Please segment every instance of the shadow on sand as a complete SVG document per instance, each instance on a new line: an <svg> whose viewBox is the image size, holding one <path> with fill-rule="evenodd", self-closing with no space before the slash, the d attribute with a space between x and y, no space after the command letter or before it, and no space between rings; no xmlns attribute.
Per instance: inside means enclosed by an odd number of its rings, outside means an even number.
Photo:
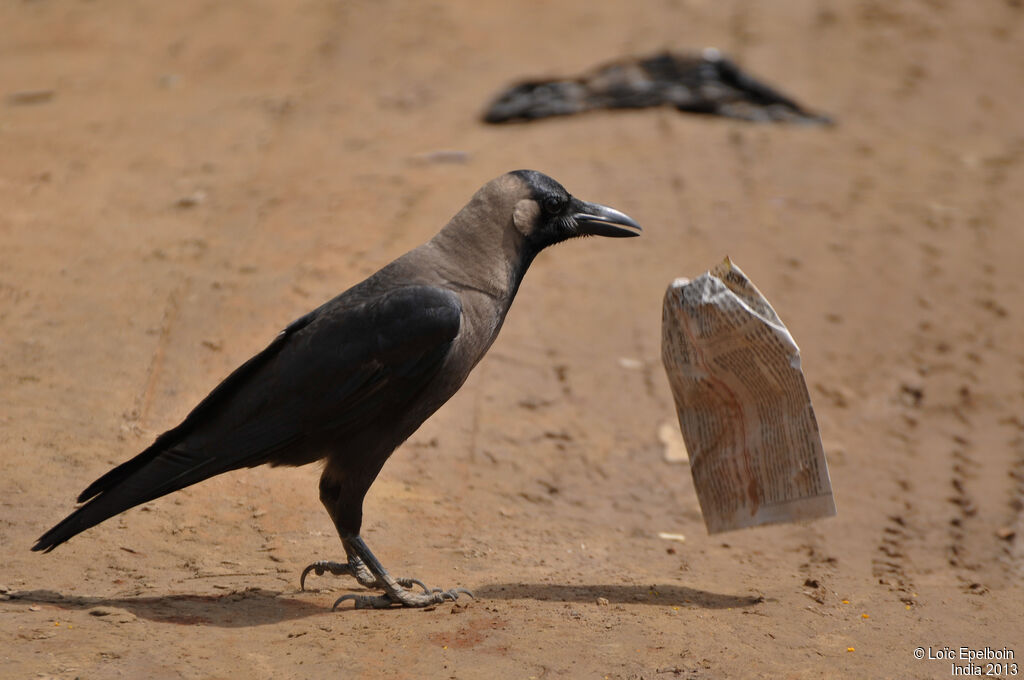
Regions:
<svg viewBox="0 0 1024 680"><path fill-rule="evenodd" d="M722 594L676 585L652 585L648 586L615 584L580 585L521 583L489 584L473 592L481 599L527 599L572 602L593 602L602 596L611 603L630 604L644 604L662 606L683 606L693 608L720 609L749 607L764 602L764 597L753 595L736 595Z"/></svg>
<svg viewBox="0 0 1024 680"><path fill-rule="evenodd" d="M221 627L248 627L279 623L331 612L333 597L312 591L307 594L318 599L312 602L273 590L250 588L217 595L183 594L111 598L67 595L48 590L22 591L11 594L10 604L38 605L68 611L81 610L122 624L137 618L156 622L183 625L205 625ZM593 602L602 597L614 604L639 604L711 609L746 608L765 602L761 596L720 594L677 585L582 585L519 583L487 584L474 590L477 601L490 600L530 599L540 601Z"/></svg>
<svg viewBox="0 0 1024 680"><path fill-rule="evenodd" d="M100 617L111 617L112 621L127 622L133 617L157 622L187 625L209 625L221 627L246 627L278 623L330 612L333 598L310 592L319 599L313 602L294 598L281 592L254 588L217 595L201 595L183 594L113 598L66 595L51 590L20 591L13 594L8 604L42 605L64 610L88 610Z"/></svg>

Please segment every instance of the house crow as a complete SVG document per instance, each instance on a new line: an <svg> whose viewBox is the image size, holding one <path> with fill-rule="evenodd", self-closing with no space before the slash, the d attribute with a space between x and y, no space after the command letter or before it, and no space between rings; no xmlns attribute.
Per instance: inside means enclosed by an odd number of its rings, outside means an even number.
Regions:
<svg viewBox="0 0 1024 680"><path fill-rule="evenodd" d="M360 537L363 498L391 453L458 390L496 338L524 275L536 255L547 246L578 236L636 236L641 228L624 213L572 197L558 182L536 171L521 170L506 174L484 185L435 237L286 327L268 347L241 365L192 410L181 424L159 436L149 448L98 478L77 497L82 505L38 540L32 550L49 551L77 534L126 510L227 471L264 464L296 466L325 460L319 485L320 499L334 523L346 554L345 562L316 561L303 570L300 586L310 572L352 575L363 586L383 591L381 595L345 595L334 606L351 597L357 607L425 606L457 598L465 589L429 589L416 579L391 577Z"/></svg>

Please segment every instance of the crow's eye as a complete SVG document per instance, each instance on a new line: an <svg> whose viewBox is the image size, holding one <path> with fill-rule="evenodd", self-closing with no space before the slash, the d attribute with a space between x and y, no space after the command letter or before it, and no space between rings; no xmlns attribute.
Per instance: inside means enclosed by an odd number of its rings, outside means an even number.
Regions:
<svg viewBox="0 0 1024 680"><path fill-rule="evenodd" d="M565 202L561 197L555 196L546 196L543 201L543 209L549 214L557 214L561 212L564 206Z"/></svg>

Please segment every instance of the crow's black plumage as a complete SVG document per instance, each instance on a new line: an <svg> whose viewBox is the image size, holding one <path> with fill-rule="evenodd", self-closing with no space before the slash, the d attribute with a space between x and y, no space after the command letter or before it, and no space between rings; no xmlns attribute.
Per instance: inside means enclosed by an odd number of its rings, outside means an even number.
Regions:
<svg viewBox="0 0 1024 680"><path fill-rule="evenodd" d="M348 559L344 562L315 561L302 574L302 584L310 571L354 575L363 585L384 590L381 596L351 596L358 606L423 606L459 596L460 589L409 591L416 579L393 579L359 537L364 496L391 453L456 392L496 337L527 268L543 247L582 235L634 236L640 227L627 216L610 208L573 198L555 180L534 171L514 171L487 183L433 239L395 260L365 280L289 325L268 347L242 365L210 393L178 426L159 436L148 449L97 479L77 497L83 505L37 540L33 550L49 551L77 534L125 510L224 472L263 464L296 466L325 459L319 495L339 534Z"/></svg>

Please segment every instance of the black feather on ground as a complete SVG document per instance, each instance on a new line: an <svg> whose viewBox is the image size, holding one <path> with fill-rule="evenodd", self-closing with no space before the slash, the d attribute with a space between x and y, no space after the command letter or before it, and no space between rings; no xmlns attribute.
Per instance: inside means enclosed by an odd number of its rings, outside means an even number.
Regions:
<svg viewBox="0 0 1024 680"><path fill-rule="evenodd" d="M494 99L483 116L484 121L491 124L535 120L552 116L568 115L598 109L634 109L668 105L685 112L716 115L757 122L780 122L810 124L832 124L831 117L809 111L793 100L742 71L737 65L713 48L697 53L681 54L665 52L642 58L626 58L600 66L576 78L524 81L505 90Z"/></svg>

